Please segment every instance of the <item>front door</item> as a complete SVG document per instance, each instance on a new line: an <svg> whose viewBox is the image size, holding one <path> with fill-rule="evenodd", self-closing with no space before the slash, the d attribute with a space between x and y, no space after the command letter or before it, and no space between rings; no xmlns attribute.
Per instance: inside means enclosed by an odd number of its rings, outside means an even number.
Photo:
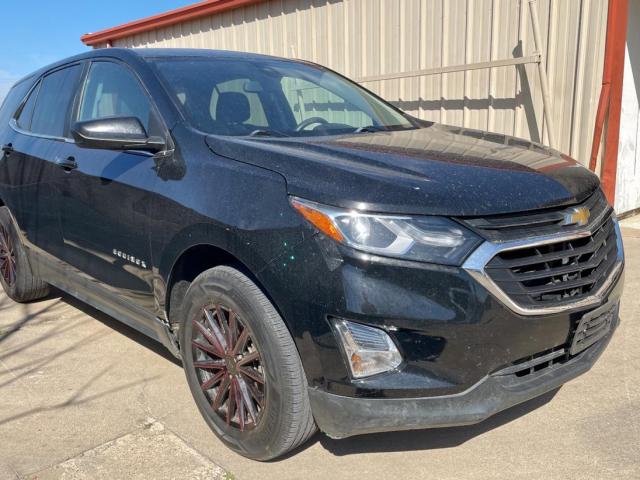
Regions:
<svg viewBox="0 0 640 480"><path fill-rule="evenodd" d="M65 157L72 163L72 169L66 177L61 203L61 219L65 262L85 276L87 281L110 290L116 296L151 313L154 307L148 223L152 192L158 179L153 156L145 152L117 151L79 147L74 142L66 145ZM95 61L90 65L72 123L114 116L138 118L150 134L157 134L161 127L150 100L138 80L126 65L107 61Z"/></svg>

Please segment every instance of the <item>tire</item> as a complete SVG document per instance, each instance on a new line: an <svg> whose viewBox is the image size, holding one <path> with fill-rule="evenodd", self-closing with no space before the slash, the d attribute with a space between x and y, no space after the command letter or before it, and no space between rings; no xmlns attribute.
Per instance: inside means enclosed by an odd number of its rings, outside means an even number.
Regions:
<svg viewBox="0 0 640 480"><path fill-rule="evenodd" d="M206 271L197 277L188 289L181 311L180 340L184 368L189 386L199 410L214 433L230 448L248 458L264 461L278 457L307 441L316 431L307 393L307 382L295 344L281 317L260 289L242 272L227 266L219 266Z"/></svg>
<svg viewBox="0 0 640 480"><path fill-rule="evenodd" d="M22 303L33 301L45 297L49 294L49 285L33 274L23 246L17 233L7 207L0 207L0 283L8 297L17 302Z"/></svg>

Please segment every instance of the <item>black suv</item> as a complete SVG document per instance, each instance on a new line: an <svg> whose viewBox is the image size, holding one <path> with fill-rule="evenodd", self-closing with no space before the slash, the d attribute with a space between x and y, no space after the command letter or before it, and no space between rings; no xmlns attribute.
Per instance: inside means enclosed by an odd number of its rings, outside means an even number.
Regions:
<svg viewBox="0 0 640 480"><path fill-rule="evenodd" d="M318 428L335 439L368 432L470 424L557 387L589 369L606 346L617 324L624 260L619 227L594 175L563 154L521 139L416 120L333 71L313 64L251 54L197 50L138 50L100 49L67 59L28 76L13 87L0 110L0 278L7 295L19 303L45 297L51 284L154 338L181 358L196 404L213 431L234 450L259 461L274 458L303 443Z"/></svg>

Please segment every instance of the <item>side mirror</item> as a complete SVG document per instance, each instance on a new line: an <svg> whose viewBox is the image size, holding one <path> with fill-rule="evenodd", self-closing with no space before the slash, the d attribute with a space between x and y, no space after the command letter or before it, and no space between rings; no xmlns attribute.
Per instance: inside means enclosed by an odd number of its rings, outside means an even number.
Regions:
<svg viewBox="0 0 640 480"><path fill-rule="evenodd" d="M109 117L107 118L78 122L73 125L71 133L77 145L84 148L119 150L138 150L156 153L165 149L165 141L159 137L148 137L144 127L138 118L132 117Z"/></svg>

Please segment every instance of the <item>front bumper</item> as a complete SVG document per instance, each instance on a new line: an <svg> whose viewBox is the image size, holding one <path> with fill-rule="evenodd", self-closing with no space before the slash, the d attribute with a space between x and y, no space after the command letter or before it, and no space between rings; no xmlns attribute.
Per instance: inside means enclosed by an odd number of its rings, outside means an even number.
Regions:
<svg viewBox="0 0 640 480"><path fill-rule="evenodd" d="M536 314L511 308L470 270L463 267L444 266L372 256L338 244L318 233L293 247L261 273L260 282L271 287L269 292L280 310L294 338L307 378L314 416L321 430L336 438L370 432L459 425L478 422L500 411L554 389L588 370L605 347L615 327L597 343L565 361L527 375L508 375L504 372L526 359L569 348L584 317L608 305L613 307L619 303L623 287L624 265L622 245L618 249L620 266L605 289L587 303ZM394 370L360 379L352 378L331 326L332 318L340 318L384 329L402 353L403 363Z"/></svg>
<svg viewBox="0 0 640 480"><path fill-rule="evenodd" d="M597 343L559 366L553 366L523 377L496 374L488 375L471 387L460 393L440 396L416 398L356 398L337 395L315 388L309 388L309 396L315 420L321 430L332 438L343 438L355 435L378 432L467 425L480 422L501 411L550 391L586 372L591 368L606 347L619 322L617 315L608 335Z"/></svg>

